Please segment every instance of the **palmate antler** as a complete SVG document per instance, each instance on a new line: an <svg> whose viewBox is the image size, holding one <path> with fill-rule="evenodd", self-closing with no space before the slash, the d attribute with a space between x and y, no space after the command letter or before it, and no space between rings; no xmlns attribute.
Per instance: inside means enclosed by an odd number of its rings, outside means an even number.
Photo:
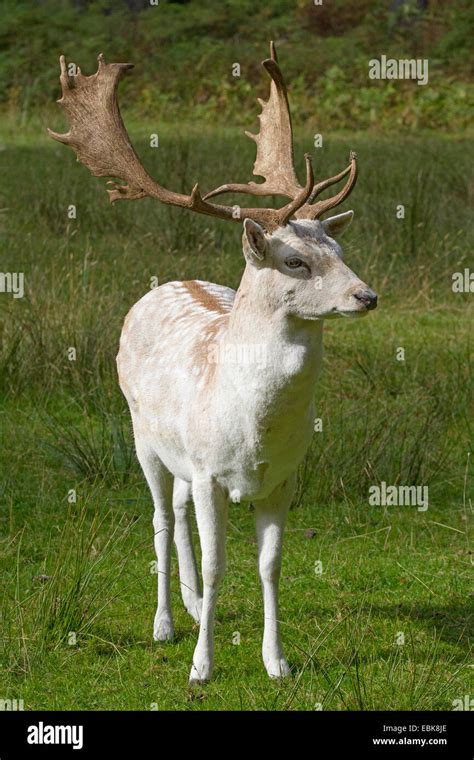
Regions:
<svg viewBox="0 0 474 760"><path fill-rule="evenodd" d="M244 193L252 195L280 195L293 199L301 194L302 188L298 181L294 166L292 125L286 86L277 59L275 44L270 42L270 59L264 60L262 64L271 78L269 101L258 100L263 109L260 115L260 132L256 135L246 131L246 135L256 142L257 152L252 174L265 178L263 183L250 182L246 184L225 184L206 194L204 200L226 192ZM356 154L351 151L348 166L338 174L314 185L308 199L294 212L297 218L314 219L343 202L355 185L357 177L357 169ZM340 192L333 197L314 203L316 197L327 188L343 179L349 173L347 183Z"/></svg>
<svg viewBox="0 0 474 760"><path fill-rule="evenodd" d="M314 181L310 157L306 155L306 183L292 194L290 203L279 209L267 208L240 208L237 215L234 207L212 204L202 197L197 183L189 195L176 193L161 186L148 174L131 144L121 116L117 98L118 82L126 70L133 68L133 64L106 64L102 53L98 58L98 70L93 76L84 76L78 67L75 76L68 76L64 55L60 58L62 97L58 102L65 110L70 128L67 133L61 134L48 130L51 137L73 148L79 160L97 177L116 177L127 184L123 185L111 181L112 189L108 190L110 201L151 197L166 203L226 220L239 221L250 218L259 223L269 232L285 224L306 202L312 193Z"/></svg>

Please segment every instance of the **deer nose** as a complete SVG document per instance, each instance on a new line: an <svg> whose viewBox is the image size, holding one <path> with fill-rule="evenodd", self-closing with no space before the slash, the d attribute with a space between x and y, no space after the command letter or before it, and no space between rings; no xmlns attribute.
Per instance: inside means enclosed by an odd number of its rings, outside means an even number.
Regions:
<svg viewBox="0 0 474 760"><path fill-rule="evenodd" d="M365 289L367 290L362 290L355 293L354 296L356 299L365 305L367 310L372 310L376 308L377 304L377 295L371 289Z"/></svg>

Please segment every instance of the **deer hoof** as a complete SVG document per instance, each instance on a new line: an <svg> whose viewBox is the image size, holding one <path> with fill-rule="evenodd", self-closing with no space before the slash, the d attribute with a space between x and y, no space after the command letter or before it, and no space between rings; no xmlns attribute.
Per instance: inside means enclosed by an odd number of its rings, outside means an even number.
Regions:
<svg viewBox="0 0 474 760"><path fill-rule="evenodd" d="M207 661L197 662L195 657L193 663L191 670L189 678L190 685L198 684L202 684L207 682L211 679L212 671L212 665Z"/></svg>
<svg viewBox="0 0 474 760"><path fill-rule="evenodd" d="M155 641L171 641L174 636L174 629L172 619L164 617L159 617L161 618L156 618L154 624L153 637Z"/></svg>
<svg viewBox="0 0 474 760"><path fill-rule="evenodd" d="M288 677L291 673L290 668L285 658L283 657L269 660L264 663L269 677L273 679L279 679Z"/></svg>

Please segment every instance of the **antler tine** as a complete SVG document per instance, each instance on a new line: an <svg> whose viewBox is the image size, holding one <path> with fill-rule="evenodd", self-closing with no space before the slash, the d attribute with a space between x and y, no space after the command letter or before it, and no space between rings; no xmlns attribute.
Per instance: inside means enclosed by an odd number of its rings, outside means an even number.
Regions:
<svg viewBox="0 0 474 760"><path fill-rule="evenodd" d="M314 176L312 166L311 157L309 154L305 154L306 174L306 180L305 185L294 199L294 200L279 210L280 216L280 226L284 226L294 214L296 215L299 209L304 206L311 195L314 183Z"/></svg>
<svg viewBox="0 0 474 760"><path fill-rule="evenodd" d="M318 195L319 195L330 186L338 182L346 176L350 171L352 164L349 164L346 168L336 175L321 181L319 183L315 184L308 200L308 203L313 203Z"/></svg>
<svg viewBox="0 0 474 760"><path fill-rule="evenodd" d="M355 152L351 151L349 157L350 163L341 173L321 182L316 185L311 194L308 201L295 212L295 217L303 219L316 219L321 218L322 214L337 206L347 198L356 184L358 173L357 160L357 156ZM348 179L344 187L338 194L327 199L313 203L314 199L318 194L331 185L339 181L349 173Z"/></svg>

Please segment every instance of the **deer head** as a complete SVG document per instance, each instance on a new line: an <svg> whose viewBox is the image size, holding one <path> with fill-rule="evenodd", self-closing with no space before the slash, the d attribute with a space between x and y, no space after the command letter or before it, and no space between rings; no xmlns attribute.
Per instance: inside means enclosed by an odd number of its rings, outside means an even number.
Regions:
<svg viewBox="0 0 474 760"><path fill-rule="evenodd" d="M322 221L305 220L292 220L283 228L278 229L270 235L266 234L262 227L249 218L244 221L243 250L247 262L246 285L250 284L255 296L265 300L270 306L270 310L291 317L307 320L316 320L341 316L361 316L377 306L377 296L343 261L341 248L335 240L352 221L353 212L349 211Z"/></svg>
<svg viewBox="0 0 474 760"><path fill-rule="evenodd" d="M48 130L51 137L73 148L78 158L95 176L115 177L126 183L108 182L110 202L151 197L166 203L230 221L244 222L243 247L248 266L264 273L265 281L273 287L277 298L288 305L289 312L310 319L341 314L361 314L376 306L376 295L342 263L342 251L334 239L351 221L352 211L320 222L321 215L345 201L358 179L356 154L351 151L348 166L337 175L315 183L310 156L305 154L306 178L304 186L299 183L294 166L292 125L286 87L277 59L275 47L271 41L270 57L262 63L271 79L269 100L261 101L260 134L245 133L256 142L257 152L253 173L264 178L262 183L251 182L247 184L227 183L202 196L197 183L188 196L162 187L147 173L131 143L122 119L117 99L117 88L121 77L133 64L106 64L102 53L98 58L98 70L93 76L84 76L77 67L75 76L68 75L64 55L60 58L62 97L58 102L65 110L70 126L68 133L61 134ZM278 195L290 200L281 208L236 208L209 202L212 197L229 192L259 196ZM340 192L324 200L315 200L323 191L347 176L346 184Z"/></svg>

